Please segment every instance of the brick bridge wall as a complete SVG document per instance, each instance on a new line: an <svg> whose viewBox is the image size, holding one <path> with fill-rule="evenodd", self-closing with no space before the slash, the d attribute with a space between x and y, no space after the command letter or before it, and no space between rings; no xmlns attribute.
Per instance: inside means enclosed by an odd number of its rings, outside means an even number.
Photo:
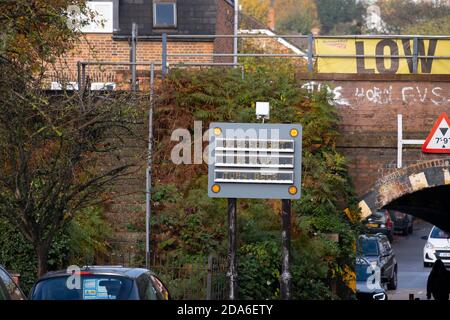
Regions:
<svg viewBox="0 0 450 320"><path fill-rule="evenodd" d="M381 77L370 80L366 78L349 78L337 75L310 80L303 80L305 87L317 90L320 86L327 85L333 98L333 102L341 118L340 128L342 135L338 141L338 148L347 157L350 171L357 193L361 200L363 215L367 215L375 209L384 206L394 199L404 194L413 192L424 187L450 183L448 172L450 155L426 154L422 153L420 145L404 146L403 157L403 169L397 169L397 114L403 114L403 139L425 139L440 114L445 111L450 113L450 77L436 76L413 76ZM333 77L339 80L329 80Z"/></svg>

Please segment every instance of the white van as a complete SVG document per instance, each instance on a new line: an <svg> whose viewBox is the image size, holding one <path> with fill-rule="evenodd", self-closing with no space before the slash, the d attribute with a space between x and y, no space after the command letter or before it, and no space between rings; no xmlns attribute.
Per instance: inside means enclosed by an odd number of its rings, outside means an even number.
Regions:
<svg viewBox="0 0 450 320"><path fill-rule="evenodd" d="M450 265L450 235L446 232L435 226L434 226L431 231L428 237L426 236L423 238L427 239L427 243L426 243L423 251L423 255L424 267L431 267L437 259L441 259L446 266Z"/></svg>

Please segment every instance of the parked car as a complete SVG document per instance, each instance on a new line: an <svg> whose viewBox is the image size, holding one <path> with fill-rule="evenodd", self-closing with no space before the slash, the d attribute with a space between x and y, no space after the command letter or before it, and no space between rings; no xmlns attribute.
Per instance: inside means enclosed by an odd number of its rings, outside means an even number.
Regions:
<svg viewBox="0 0 450 320"><path fill-rule="evenodd" d="M150 270L138 268L125 268L121 266L91 266L81 268L79 272L71 273L66 270L51 272L47 274L37 281L31 290L30 297L31 300L169 300L170 296L169 292L161 280Z"/></svg>
<svg viewBox="0 0 450 320"><path fill-rule="evenodd" d="M413 216L410 215L399 211L393 210L389 210L391 219L393 223L394 232L400 232L404 235L412 234L413 232L413 223L414 221Z"/></svg>
<svg viewBox="0 0 450 320"><path fill-rule="evenodd" d="M371 269L365 268L366 273L373 270L372 278L379 282L378 288L386 284L387 290L396 290L398 281L397 275L398 269L397 261L395 255L395 254L387 237L382 234L377 234L373 235L362 235L358 238L357 247L357 255L358 259L362 259L359 264L362 264L361 261L366 261L369 265ZM359 277L357 272L357 281L367 281L367 276L365 279L360 272ZM377 275L378 271L379 279L376 279Z"/></svg>
<svg viewBox="0 0 450 320"><path fill-rule="evenodd" d="M449 233L435 226L434 225L428 236L421 237L427 241L423 250L423 255L424 267L431 267L437 259L441 259L445 265L450 265L450 237Z"/></svg>
<svg viewBox="0 0 450 320"><path fill-rule="evenodd" d="M388 210L382 209L384 210L379 210L374 213L362 222L366 227L366 232L373 234L381 233L387 236L390 242L394 241L393 234L393 223Z"/></svg>
<svg viewBox="0 0 450 320"><path fill-rule="evenodd" d="M26 300L26 296L24 295L22 291L19 287L14 281L12 276L2 267L0 265L0 300Z"/></svg>
<svg viewBox="0 0 450 320"><path fill-rule="evenodd" d="M359 300L388 300L388 296L384 288L381 283L377 285L376 280L375 273L375 269L373 268L368 260L362 257L357 257L356 262L356 298Z"/></svg>

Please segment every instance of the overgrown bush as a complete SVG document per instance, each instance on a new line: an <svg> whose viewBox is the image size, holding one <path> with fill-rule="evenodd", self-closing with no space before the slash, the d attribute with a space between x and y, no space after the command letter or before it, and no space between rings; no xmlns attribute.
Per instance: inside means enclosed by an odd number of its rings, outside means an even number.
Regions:
<svg viewBox="0 0 450 320"><path fill-rule="evenodd" d="M295 78L293 65L275 63L271 65L252 60L246 67L245 79L238 69L190 71L174 71L162 86L156 108L155 125L156 150L155 157L155 174L157 181L154 192L155 220L153 226L154 242L157 246L154 250L161 256L176 256L181 258L206 256L210 251L225 255L227 251L227 220L226 201L222 199L211 199L207 197L207 165L174 165L170 160L170 153L176 142L170 141L171 130L181 127L193 132L194 120L202 120L204 129L213 121L240 122L255 122L255 101L269 101L271 105L271 123L300 123L303 127L302 200L293 202L292 260L293 294L296 299L308 299L347 298L349 296L333 292L329 283L341 281L354 260L353 247L358 226L347 218L342 209L349 207L352 213L357 215L356 201L344 158L336 149L339 119L327 92L309 92L301 88L301 83ZM239 275L240 298L253 299L270 299L279 297L279 279L281 264L281 234L280 201L240 199L238 203ZM338 234L339 242L332 242L328 234Z"/></svg>
<svg viewBox="0 0 450 320"><path fill-rule="evenodd" d="M53 242L49 252L48 263L49 270L54 270L63 269L72 264L79 265L85 265L87 260L94 259L94 256L106 252L108 247L107 241L111 236L111 229L102 216L102 209L98 207L92 207L87 209L73 220L58 234ZM23 238L23 236L8 223L4 220L0 220L0 264L4 266L9 270L16 272L20 274L21 288L27 293L36 280L37 266L33 246Z"/></svg>

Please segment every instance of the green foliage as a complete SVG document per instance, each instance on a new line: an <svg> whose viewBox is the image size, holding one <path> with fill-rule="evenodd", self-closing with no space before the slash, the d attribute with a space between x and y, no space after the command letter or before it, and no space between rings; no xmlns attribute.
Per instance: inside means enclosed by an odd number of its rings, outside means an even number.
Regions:
<svg viewBox="0 0 450 320"><path fill-rule="evenodd" d="M440 18L429 20L416 24L410 25L403 30L404 34L419 35L442 35L446 36L450 34L450 16L446 16Z"/></svg>
<svg viewBox="0 0 450 320"><path fill-rule="evenodd" d="M165 83L160 109L166 110L163 105L184 110L184 125L192 129L192 121L202 119L204 129L212 121L256 122L254 111L256 101L269 101L271 105L271 123L301 123L303 127L303 164L302 199L293 203L293 280L295 298L310 299L343 298L330 290L330 281L343 280L345 267L354 265L353 246L358 226L348 221L342 210L347 207L356 212L356 200L347 171L345 158L336 150L335 141L339 134L338 128L339 120L336 110L329 103L330 97L326 91L311 93L303 90L293 74L294 65L272 61L266 64L250 59L246 64L246 73L243 79L240 70L173 71ZM170 172L171 183L156 184L154 192L155 205L154 242L158 244L157 252L162 256L169 256L188 261L213 252L224 255L227 249L227 227L226 202L222 199L211 199L206 196L207 179L205 166L186 182L188 165L165 166L165 172ZM241 199L238 206L239 250L239 278L241 298L268 299L279 297L280 253L281 242L280 203L276 201ZM332 242L328 234L339 234L339 242ZM166 150L171 148L163 145L159 149ZM159 177L165 181L169 177Z"/></svg>
<svg viewBox="0 0 450 320"><path fill-rule="evenodd" d="M263 242L251 243L240 246L239 263L238 267L239 273L239 299L253 299L258 300L271 299L275 299L279 298L279 280L280 274L279 267L281 259L281 249L278 243L273 241L265 241Z"/></svg>
<svg viewBox="0 0 450 320"><path fill-rule="evenodd" d="M163 251L168 251L175 248L189 254L206 255L211 252L221 251L226 230L221 229L225 222L225 217L221 213L226 209L225 204L219 205L205 193L207 186L207 177L203 176L194 181L184 197L180 193L174 185L157 185L154 189L155 198L157 203L159 213L155 218L153 222L157 236L158 250Z"/></svg>
<svg viewBox="0 0 450 320"><path fill-rule="evenodd" d="M314 20L310 12L300 10L292 12L288 15L282 20L277 22L277 30L282 34L288 32L302 34L306 34L310 33L312 28L314 24Z"/></svg>
<svg viewBox="0 0 450 320"><path fill-rule="evenodd" d="M349 0L342 0L338 1L332 0L316 0L317 4L318 13L321 25L322 26L321 31L322 34L360 34L365 12L365 6L363 1Z"/></svg>
<svg viewBox="0 0 450 320"><path fill-rule="evenodd" d="M48 264L49 270L56 270L65 268L69 265L84 265L87 258L106 252L108 247L107 239L111 237L111 229L102 216L102 209L98 207L92 207L86 209L66 226L55 238L49 251L48 258ZM21 287L27 293L36 280L37 262L33 246L28 242L24 238L12 225L1 218L0 223L0 264L5 266L9 270L17 272L21 275Z"/></svg>
<svg viewBox="0 0 450 320"><path fill-rule="evenodd" d="M12 64L0 63L0 216L15 226L34 247L39 259L38 269L40 274L45 273L47 253L53 238L69 220L85 208L107 200L105 196L119 178L130 173L130 168L139 161L137 157L122 158L121 151L125 144L125 139L134 137L139 110L139 102L137 97L96 92L86 92L81 95L77 92L65 92L49 95L44 89L44 82L28 82L27 73ZM104 165L107 158L108 165Z"/></svg>
<svg viewBox="0 0 450 320"><path fill-rule="evenodd" d="M68 23L68 10L69 6L76 7L85 18L79 21L79 27L85 25L94 19L95 13L88 9L86 5L86 0L13 0L0 1L0 24L2 27L0 31L0 58L4 58L19 64L24 68L32 70L36 72L44 70L45 63L52 63L65 52L71 48L73 44L81 34L79 28L73 29L74 24Z"/></svg>
<svg viewBox="0 0 450 320"><path fill-rule="evenodd" d="M386 32L394 34L409 34L414 30L427 32L431 26L439 26L440 23L436 24L432 21L440 20L442 22L448 21L448 17L450 14L450 8L446 3L437 1L438 2L399 0L387 0L380 2L381 16L385 25ZM435 34L435 32L440 29L438 28L432 33ZM420 28L424 25L424 29Z"/></svg>

